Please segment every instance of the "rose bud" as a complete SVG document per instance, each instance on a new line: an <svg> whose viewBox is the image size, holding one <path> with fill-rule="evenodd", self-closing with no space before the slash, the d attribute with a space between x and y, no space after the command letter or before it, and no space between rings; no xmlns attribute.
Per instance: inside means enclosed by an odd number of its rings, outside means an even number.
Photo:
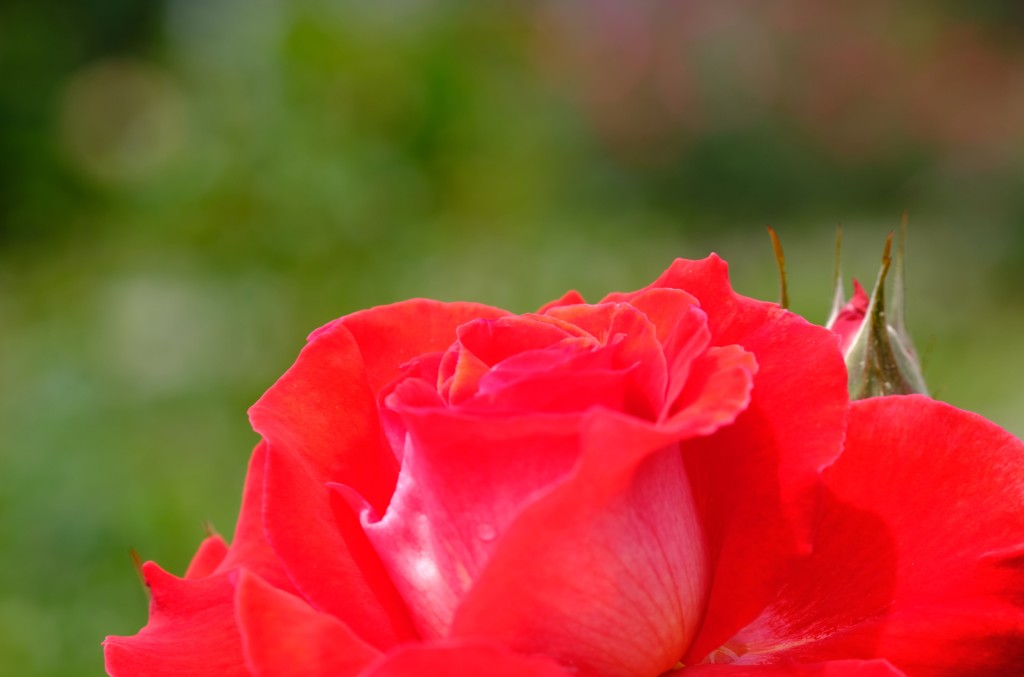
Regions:
<svg viewBox="0 0 1024 677"><path fill-rule="evenodd" d="M837 238L833 307L826 326L841 337L841 349L847 366L850 396L854 399L897 394L927 393L919 362L905 323L904 256L906 233L906 219L904 215L896 252L891 306L887 311L885 297L885 282L893 261L891 257L892 233L887 239L882 259L882 265L870 298L858 281L854 280L854 295L848 303L844 298L839 258L841 239L841 230Z"/></svg>

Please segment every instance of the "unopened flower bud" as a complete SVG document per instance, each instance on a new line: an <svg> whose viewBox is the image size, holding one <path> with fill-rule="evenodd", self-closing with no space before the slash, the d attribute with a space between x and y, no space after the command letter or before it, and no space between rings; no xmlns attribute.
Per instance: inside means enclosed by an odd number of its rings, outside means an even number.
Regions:
<svg viewBox="0 0 1024 677"><path fill-rule="evenodd" d="M918 393L927 394L927 390L913 345L905 324L904 259L906 220L904 215L894 261L890 255L892 244L892 233L887 239L882 259L882 265L870 298L856 279L854 297L847 303L844 298L839 261L841 239L837 239L835 286L832 313L826 326L841 336L841 347L847 367L849 392L852 400L885 395ZM895 266L890 309L886 308L886 279L893 262Z"/></svg>

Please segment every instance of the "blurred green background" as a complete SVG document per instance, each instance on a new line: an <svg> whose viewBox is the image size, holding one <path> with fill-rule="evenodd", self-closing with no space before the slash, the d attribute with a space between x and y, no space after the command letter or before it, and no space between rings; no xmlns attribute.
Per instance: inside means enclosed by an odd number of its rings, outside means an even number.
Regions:
<svg viewBox="0 0 1024 677"><path fill-rule="evenodd" d="M777 298L775 271L764 223L778 228L788 255L794 309L819 323L828 313L834 225L844 223L846 272L872 281L886 233L910 210L909 320L936 396L985 415L1018 434L1024 434L1024 55L1024 11L1017 0L829 3L622 0L499 2L404 0L385 2L295 0L4 0L0 15L0 673L11 675L102 675L101 640L105 634L131 634L146 622L146 599L128 556L131 548L181 574L208 522L230 537L253 435L244 411L291 363L310 330L343 313L412 296L478 300L525 312L575 286L590 298L647 284L676 256L698 258L716 250L731 262L736 288L759 298Z"/></svg>

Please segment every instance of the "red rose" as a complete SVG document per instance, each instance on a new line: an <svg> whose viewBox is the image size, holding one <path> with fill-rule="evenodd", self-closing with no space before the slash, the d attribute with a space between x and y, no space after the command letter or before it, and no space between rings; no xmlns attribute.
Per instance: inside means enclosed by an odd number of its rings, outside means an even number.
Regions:
<svg viewBox="0 0 1024 677"><path fill-rule="evenodd" d="M480 305L416 300L349 315L315 332L295 364L249 412L262 441L252 459L233 545L213 536L204 542L183 579L148 563L143 567L152 596L149 624L133 637L106 640L107 670L113 675L551 676L766 675L1018 675L1024 667L1024 444L984 419L920 396L876 398L850 404L838 336L774 305L740 297L729 286L724 261L678 261L650 287L587 306L575 292L523 317Z"/></svg>

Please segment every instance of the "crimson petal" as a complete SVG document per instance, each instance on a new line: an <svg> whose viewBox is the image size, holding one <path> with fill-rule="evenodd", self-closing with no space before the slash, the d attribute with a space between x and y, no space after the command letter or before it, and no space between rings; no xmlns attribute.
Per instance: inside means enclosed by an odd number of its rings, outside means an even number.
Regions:
<svg viewBox="0 0 1024 677"><path fill-rule="evenodd" d="M586 303L584 297L576 290L570 290L561 297L544 305L538 310L538 314L544 314L551 309L563 306L582 304Z"/></svg>
<svg viewBox="0 0 1024 677"><path fill-rule="evenodd" d="M846 450L825 476L831 499L826 504L812 558L791 572L776 603L735 639L734 648L747 651L743 662L764 662L786 658L819 660L842 654L885 658L911 674L929 677L963 675L1024 674L1024 443L985 419L919 395L868 399L853 404Z"/></svg>
<svg viewBox="0 0 1024 677"><path fill-rule="evenodd" d="M398 374L403 363L414 356L441 350L455 338L455 327L474 317L491 317L505 312L474 304L445 304L421 299L352 314L314 332L293 367L249 410L253 428L264 437L268 453L264 497L266 534L295 585L314 606L337 616L373 644L382 648L414 636L405 607L355 519L341 518L332 505L328 482L341 480L355 489L379 511L388 505L397 475L397 462L382 430L377 412L377 393Z"/></svg>
<svg viewBox="0 0 1024 677"><path fill-rule="evenodd" d="M335 321L345 326L358 343L366 372L366 377L372 391L376 394L399 374L399 368L407 361L427 353L443 351L455 341L457 328L476 319L494 319L509 315L508 311L481 304L466 302L445 303L427 299L415 299L407 301L357 312Z"/></svg>
<svg viewBox="0 0 1024 677"><path fill-rule="evenodd" d="M229 572L242 566L254 572L273 585L290 592L296 591L280 560L267 540L263 525L264 513L263 499L267 458L266 442L261 442L255 449L250 459L242 499L242 503L232 543L214 573ZM194 560L185 576L189 578L195 565Z"/></svg>
<svg viewBox="0 0 1024 677"><path fill-rule="evenodd" d="M219 534L212 534L203 540L192 559L185 573L185 578L202 578L213 574L224 559L228 551L228 546Z"/></svg>
<svg viewBox="0 0 1024 677"><path fill-rule="evenodd" d="M243 661L240 639L233 612L234 589L225 573L204 578L182 579L171 575L152 562L143 565L143 573L151 594L149 622L139 633L130 637L108 637L104 643L106 668L111 677L249 677Z"/></svg>
<svg viewBox="0 0 1024 677"><path fill-rule="evenodd" d="M301 599L273 587L250 572L242 571L237 582L236 599L236 615L246 661L255 677L355 677L380 654L356 636L348 627L332 616L317 612Z"/></svg>
<svg viewBox="0 0 1024 677"><path fill-rule="evenodd" d="M496 638L521 651L549 654L588 673L616 676L662 673L678 661L695 632L708 581L700 530L678 449L670 439L635 420L599 415L589 424L584 458L573 477L525 509L499 541L498 548L459 608L451 632L455 636ZM626 449L631 460L614 458Z"/></svg>
<svg viewBox="0 0 1024 677"><path fill-rule="evenodd" d="M714 255L700 261L677 260L658 280L639 292L609 295L605 301L630 301L656 288L680 288L695 297L706 314L714 347L737 344L754 355L758 368L748 408L732 424L713 435L684 442L683 450L708 538L713 567L713 585L703 628L687 655L686 662L697 662L757 616L772 598L782 575L796 558L809 552L820 493L820 471L839 456L848 406L845 369L834 334L772 304L743 297L731 290L726 263Z"/></svg>
<svg viewBox="0 0 1024 677"><path fill-rule="evenodd" d="M435 407L405 407L400 410L409 432L410 446L404 456L402 477L386 515L378 515L348 487L337 487L352 505L361 509L364 528L386 564L412 612L420 632L432 639L446 634L456 604L493 549L498 536L539 490L567 475L576 459L578 416L478 418Z"/></svg>

